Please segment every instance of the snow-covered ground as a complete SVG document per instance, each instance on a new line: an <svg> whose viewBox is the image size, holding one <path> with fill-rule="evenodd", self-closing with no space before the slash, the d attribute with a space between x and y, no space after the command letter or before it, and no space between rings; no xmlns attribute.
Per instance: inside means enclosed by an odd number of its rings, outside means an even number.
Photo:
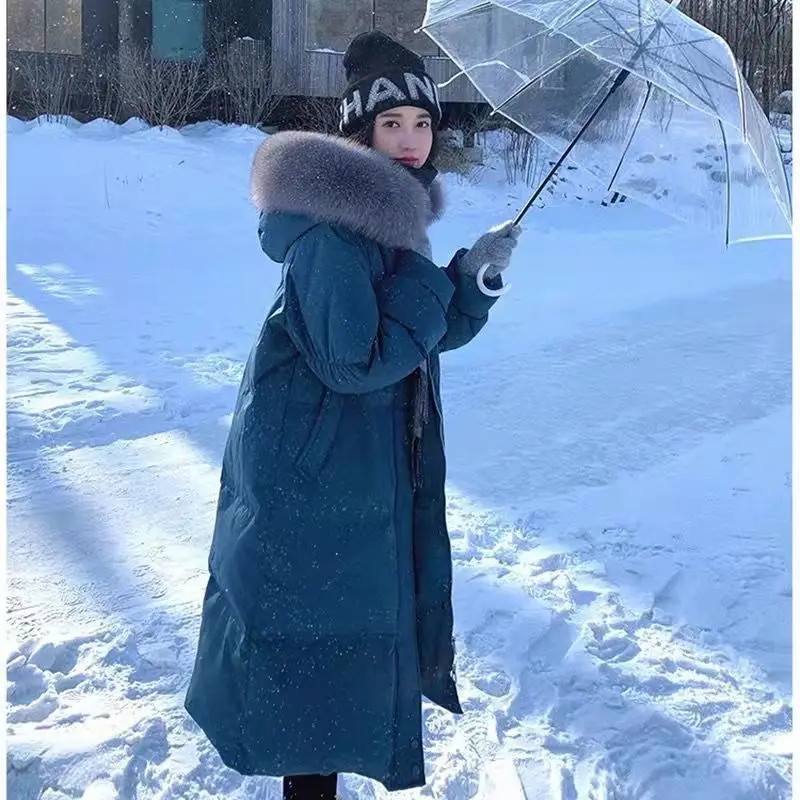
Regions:
<svg viewBox="0 0 800 800"><path fill-rule="evenodd" d="M402 796L467 800L785 800L789 799L791 706L790 663L790 242L747 244L730 251L632 202L610 206L557 200L531 212L510 275L514 289L497 304L491 323L471 346L444 358L459 679L467 714L460 718L426 704L428 787ZM262 136L254 130L203 124L180 133L98 122L87 125L26 124L10 119L8 142L8 795L15 800L182 800L279 798L277 780L243 778L226 769L181 708L198 629L221 454L242 365L277 283L278 269L261 254L247 197L249 161ZM447 176L451 212L433 228L435 253L441 262L489 225L512 216L525 198L525 187L505 187L500 166L472 185ZM385 798L382 788L348 775L343 798Z"/></svg>

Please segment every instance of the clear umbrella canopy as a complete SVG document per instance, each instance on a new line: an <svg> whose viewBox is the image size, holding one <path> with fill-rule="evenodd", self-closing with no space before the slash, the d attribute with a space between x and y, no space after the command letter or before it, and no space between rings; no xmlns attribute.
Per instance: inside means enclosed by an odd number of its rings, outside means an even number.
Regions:
<svg viewBox="0 0 800 800"><path fill-rule="evenodd" d="M429 0L423 30L445 51L494 109L527 130L557 155L569 150L568 160L587 170L603 185L693 224L704 224L729 242L791 236L791 205L786 171L772 128L740 72L728 44L663 0Z"/></svg>

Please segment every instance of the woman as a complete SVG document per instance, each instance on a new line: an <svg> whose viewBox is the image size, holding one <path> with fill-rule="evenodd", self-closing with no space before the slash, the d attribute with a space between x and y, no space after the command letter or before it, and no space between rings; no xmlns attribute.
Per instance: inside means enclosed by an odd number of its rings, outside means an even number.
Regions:
<svg viewBox="0 0 800 800"><path fill-rule="evenodd" d="M339 771L360 773L395 791L425 784L421 738L421 695L460 714L453 670L451 559L445 516L445 467L438 353L467 344L485 324L492 301L480 291L475 276L489 262L487 286L499 289L518 231L508 224L486 234L443 270L431 263L426 227L442 209L430 155L441 113L435 86L418 56L377 31L356 37L343 59L349 84L342 102L342 138L304 133L276 133L259 148L252 169L252 197L261 210L259 236L266 255L283 266L280 290L247 362L226 448L197 656L185 705L226 762L241 774L283 775L286 800L333 800Z"/></svg>

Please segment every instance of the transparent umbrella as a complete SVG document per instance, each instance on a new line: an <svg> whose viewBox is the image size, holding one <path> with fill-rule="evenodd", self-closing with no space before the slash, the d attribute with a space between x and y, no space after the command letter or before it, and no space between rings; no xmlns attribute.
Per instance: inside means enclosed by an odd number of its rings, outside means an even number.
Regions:
<svg viewBox="0 0 800 800"><path fill-rule="evenodd" d="M450 57L494 109L523 128L552 150L557 160L517 219L523 216L562 164L572 162L588 171L605 187L655 207L687 223L704 225L728 243L791 236L790 192L785 168L773 129L744 79L726 42L663 0L429 0L423 29Z"/></svg>

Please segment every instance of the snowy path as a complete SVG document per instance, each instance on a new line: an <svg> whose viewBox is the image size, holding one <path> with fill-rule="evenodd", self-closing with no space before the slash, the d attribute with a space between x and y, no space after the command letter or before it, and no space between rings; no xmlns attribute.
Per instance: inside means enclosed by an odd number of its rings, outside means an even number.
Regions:
<svg viewBox="0 0 800 800"><path fill-rule="evenodd" d="M461 719L425 706L428 787L407 797L551 800L787 800L790 795L790 279L787 242L750 246L725 255L636 208L583 206L540 210L523 240L512 293L499 303L491 324L473 346L450 356L444 365L460 687L467 712ZM93 125L22 127L9 135L8 406L9 413L8 684L9 797L15 800L278 798L277 781L241 778L224 767L181 709L192 660L222 448L241 366L277 279L276 269L260 255L246 201L246 169L259 136L247 131L198 129L191 135ZM435 228L435 247L441 260L487 225L509 215L519 199L489 176L480 188L451 184L452 215ZM387 796L373 785L349 776L344 795L349 800Z"/></svg>

